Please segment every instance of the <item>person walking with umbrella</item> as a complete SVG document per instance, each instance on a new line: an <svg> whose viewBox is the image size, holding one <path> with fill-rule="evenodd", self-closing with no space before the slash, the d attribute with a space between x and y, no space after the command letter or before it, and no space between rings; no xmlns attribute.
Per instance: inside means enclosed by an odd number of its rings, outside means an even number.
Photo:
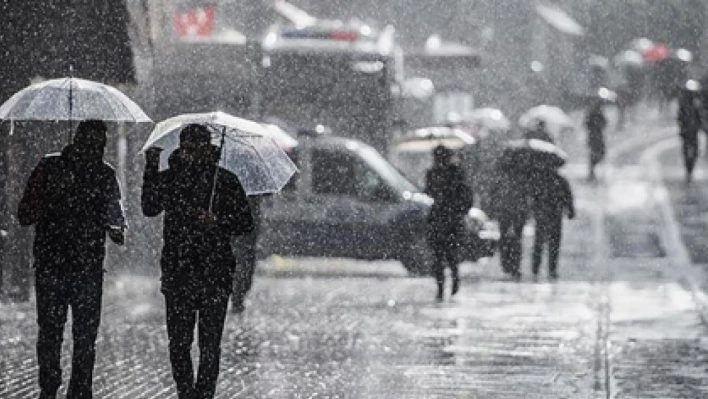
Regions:
<svg viewBox="0 0 708 399"><path fill-rule="evenodd" d="M211 145L211 131L204 124L189 124L179 132L179 147L169 155L169 168L159 172L160 149L156 147L147 149L142 196L142 212L149 217L154 217L164 212L161 290L165 297L170 359L179 399L214 398L219 369L221 339L235 272L236 262L231 245L232 237L249 233L253 230L254 224L245 190L237 176L217 164L222 155L221 148ZM196 382L190 353L195 325L198 325L199 365Z"/></svg>
<svg viewBox="0 0 708 399"><path fill-rule="evenodd" d="M92 380L95 357L95 344L101 317L103 270L106 233L116 244L123 245L125 230L127 226L122 208L120 188L113 168L103 161L107 128L103 121L87 120L79 124L72 142L59 154L44 156L32 172L18 207L18 219L22 226L35 225L34 257L35 261L37 317L38 326L37 349L39 371L40 399L54 398L62 380L60 362L63 333L69 307L72 312L73 355L70 381L67 398L92 398Z"/></svg>
<svg viewBox="0 0 708 399"><path fill-rule="evenodd" d="M434 201L428 217L428 241L432 249L434 258L433 271L437 286L437 300L441 301L444 297L445 275L446 266L450 268L452 276L451 296L459 292L460 284L458 265L460 261L459 252L462 244L461 233L463 229L464 217L473 205L473 191L465 182L465 177L463 171L453 160L454 154L452 150L440 145L433 150L434 165L426 172L425 187L425 193L432 197Z"/></svg>
<svg viewBox="0 0 708 399"><path fill-rule="evenodd" d="M587 143L589 151L589 160L588 181L596 181L595 167L604 159L606 149L604 135L604 130L607 124L607 120L603 112L601 101L596 101L590 108L585 120L585 124L587 131Z"/></svg>
<svg viewBox="0 0 708 399"><path fill-rule="evenodd" d="M575 211L572 191L569 182L554 168L541 168L533 171L534 183L531 187L532 211L535 222L535 234L532 261L532 272L535 278L539 273L544 247L548 249L549 278L554 279L558 278L558 263L562 233L563 216L567 215L569 219L575 218Z"/></svg>

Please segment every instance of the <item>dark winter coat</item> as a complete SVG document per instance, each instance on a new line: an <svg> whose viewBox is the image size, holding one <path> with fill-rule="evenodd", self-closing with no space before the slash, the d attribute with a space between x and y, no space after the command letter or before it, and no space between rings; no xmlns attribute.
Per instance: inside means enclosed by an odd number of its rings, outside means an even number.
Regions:
<svg viewBox="0 0 708 399"><path fill-rule="evenodd" d="M459 166L452 164L443 166L435 166L426 172L425 191L434 201L428 218L430 237L433 242L446 240L450 237L454 237L459 231L465 215L473 205L473 191L466 183L465 175Z"/></svg>
<svg viewBox="0 0 708 399"><path fill-rule="evenodd" d="M488 210L491 218L499 220L504 219L511 219L524 221L529 218L531 201L530 190L530 171L525 168L515 167L508 165L500 165L494 172L499 177L497 185L493 188L490 202L490 206Z"/></svg>
<svg viewBox="0 0 708 399"><path fill-rule="evenodd" d="M682 136L686 136L695 135L701 128L701 122L699 110L694 103L694 94L690 92L683 92L679 98L678 107L677 121L680 129L679 132Z"/></svg>
<svg viewBox="0 0 708 399"><path fill-rule="evenodd" d="M539 170L535 177L534 183L531 187L532 211L537 222L542 222L555 219L562 217L564 213L572 217L575 213L573 195L569 182L562 176L557 171L548 169L549 170Z"/></svg>
<svg viewBox="0 0 708 399"><path fill-rule="evenodd" d="M143 180L142 203L143 213L149 217L157 216L164 211L163 246L161 261L163 292L190 295L227 295L231 293L236 262L231 245L232 236L249 233L255 228L245 191L236 176L223 168L219 168L212 212L216 219L213 223L206 222L199 217L208 211L214 176L217 167L215 162L205 162L198 166L187 167L181 162L178 149L170 157L169 169L159 172L156 165L146 167Z"/></svg>
<svg viewBox="0 0 708 399"><path fill-rule="evenodd" d="M602 111L602 107L593 107L588 114L586 118L585 123L587 130L587 142L591 155L591 157L594 161L596 163L603 159L606 151L605 146L604 134L603 132L607 124L607 120Z"/></svg>
<svg viewBox="0 0 708 399"><path fill-rule="evenodd" d="M112 167L100 159L84 160L79 157L74 147L70 145L60 154L51 154L42 158L31 174L18 208L18 218L21 225L36 225L34 248L34 256L37 268L63 268L78 264L91 269L101 269L105 253L105 237L110 226L126 227L125 219L120 201L121 197L119 185Z"/></svg>

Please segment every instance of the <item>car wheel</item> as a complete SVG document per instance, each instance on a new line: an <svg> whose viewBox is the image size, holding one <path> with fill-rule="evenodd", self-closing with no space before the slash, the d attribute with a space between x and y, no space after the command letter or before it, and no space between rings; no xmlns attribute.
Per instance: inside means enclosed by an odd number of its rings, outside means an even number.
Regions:
<svg viewBox="0 0 708 399"><path fill-rule="evenodd" d="M433 259L432 252L424 236L420 236L409 240L410 244L405 251L400 257L400 261L411 276L423 277L432 275L432 267Z"/></svg>

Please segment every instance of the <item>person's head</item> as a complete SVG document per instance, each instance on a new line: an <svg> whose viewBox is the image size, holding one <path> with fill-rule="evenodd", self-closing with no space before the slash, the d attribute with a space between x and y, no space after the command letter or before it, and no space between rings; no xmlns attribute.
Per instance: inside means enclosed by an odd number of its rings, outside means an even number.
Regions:
<svg viewBox="0 0 708 399"><path fill-rule="evenodd" d="M84 120L79 123L72 141L72 145L77 154L83 159L92 160L100 160L103 156L107 141L107 126L104 121L96 120Z"/></svg>
<svg viewBox="0 0 708 399"><path fill-rule="evenodd" d="M209 161L212 157L211 133L206 126L198 124L189 124L182 129L179 136L180 140L179 148L182 160L188 164L203 163Z"/></svg>
<svg viewBox="0 0 708 399"><path fill-rule="evenodd" d="M446 165L450 163L452 158L453 154L452 150L442 145L438 145L438 146L434 148L433 153L434 163L437 165Z"/></svg>
<svg viewBox="0 0 708 399"><path fill-rule="evenodd" d="M545 120L541 119L539 119L536 121L535 130L538 131L545 131L546 129L546 124Z"/></svg>

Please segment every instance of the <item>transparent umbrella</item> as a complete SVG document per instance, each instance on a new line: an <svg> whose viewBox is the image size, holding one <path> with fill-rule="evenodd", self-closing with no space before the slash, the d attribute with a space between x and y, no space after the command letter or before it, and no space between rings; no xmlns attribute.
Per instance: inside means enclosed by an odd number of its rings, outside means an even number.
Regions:
<svg viewBox="0 0 708 399"><path fill-rule="evenodd" d="M0 119L10 120L75 121L94 119L117 122L153 122L134 101L114 87L97 82L70 77L49 80L31 85L17 92L0 106Z"/></svg>
<svg viewBox="0 0 708 399"><path fill-rule="evenodd" d="M247 194L254 195L274 193L280 191L297 171L296 167L280 145L276 141L270 128L264 124L230 115L223 112L184 114L167 119L157 124L141 150L141 153L152 147L158 147L164 149L160 161L160 170L167 169L169 154L179 147L179 132L188 124L201 124L212 130L212 144L219 146L221 153L219 166L237 175Z"/></svg>
<svg viewBox="0 0 708 399"><path fill-rule="evenodd" d="M483 139L488 137L506 133L511 129L511 123L501 110L494 108L477 108L464 115L460 124L460 128L471 131L476 138Z"/></svg>
<svg viewBox="0 0 708 399"><path fill-rule="evenodd" d="M528 109L519 119L519 126L526 129L533 129L536 124L540 121L544 121L551 136L557 139L566 131L572 131L574 128L574 123L571 117L561 109L559 107L546 105L541 105Z"/></svg>

